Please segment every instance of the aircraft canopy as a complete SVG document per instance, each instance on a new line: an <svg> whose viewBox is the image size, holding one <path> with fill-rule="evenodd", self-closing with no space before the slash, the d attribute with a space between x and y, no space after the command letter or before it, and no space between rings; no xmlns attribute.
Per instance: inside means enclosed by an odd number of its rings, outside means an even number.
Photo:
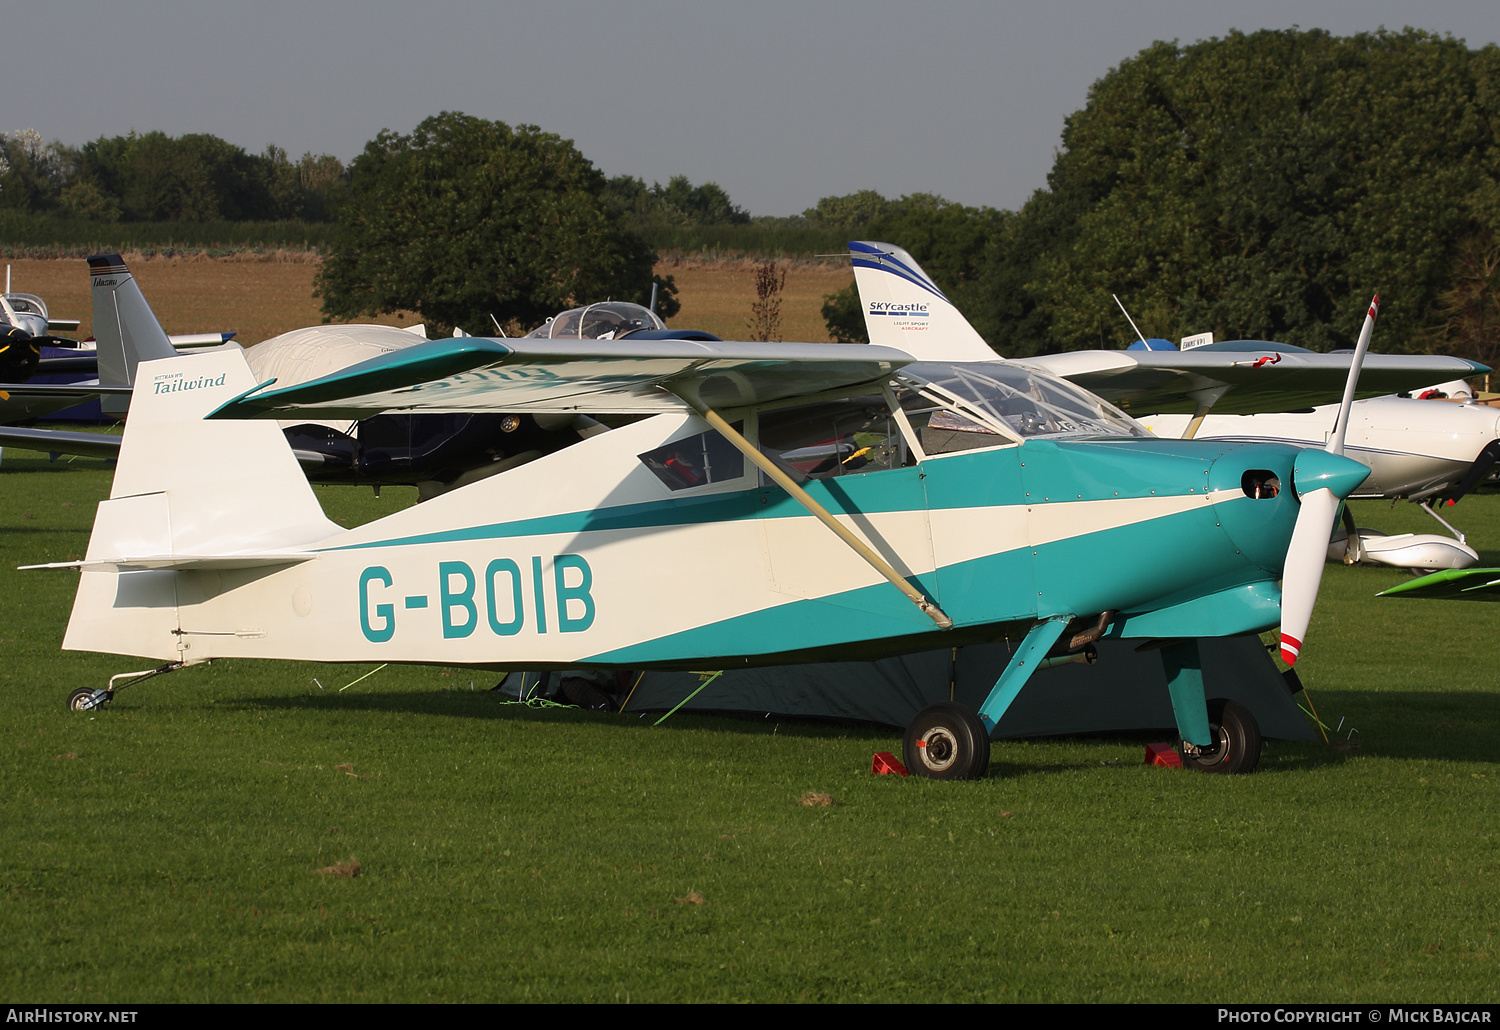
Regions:
<svg viewBox="0 0 1500 1030"><path fill-rule="evenodd" d="M527 334L525 338L552 339L580 339L613 340L638 330L660 330L665 328L664 323L649 309L635 303L608 301L571 309L550 318L541 326Z"/></svg>

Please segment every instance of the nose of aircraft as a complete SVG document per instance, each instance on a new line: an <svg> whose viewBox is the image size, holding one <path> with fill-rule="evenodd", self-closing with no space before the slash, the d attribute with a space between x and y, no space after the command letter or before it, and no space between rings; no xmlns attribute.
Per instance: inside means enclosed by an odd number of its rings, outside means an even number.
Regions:
<svg viewBox="0 0 1500 1030"><path fill-rule="evenodd" d="M1293 485L1300 498L1319 489L1327 489L1341 501L1349 496L1370 474L1370 469L1359 462L1341 455L1308 449L1300 452L1295 461L1293 476Z"/></svg>

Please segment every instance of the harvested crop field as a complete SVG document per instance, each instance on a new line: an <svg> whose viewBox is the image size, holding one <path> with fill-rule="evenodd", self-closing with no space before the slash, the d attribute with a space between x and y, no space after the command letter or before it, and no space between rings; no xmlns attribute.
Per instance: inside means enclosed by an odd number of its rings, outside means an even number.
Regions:
<svg viewBox="0 0 1500 1030"><path fill-rule="evenodd" d="M168 334L236 330L239 342L249 345L293 329L324 321L313 283L318 261L310 254L289 252L258 260L235 258L124 256ZM755 263L748 260L699 261L666 258L656 266L659 274L674 276L683 308L673 326L702 329L728 339L744 339L755 295ZM789 262L782 299L783 340L826 343L829 338L820 312L824 297L851 284L852 272L844 263ZM82 259L11 259L13 289L42 296L54 317L81 319L80 339L92 334L92 315L86 264ZM404 325L413 323L415 316L378 316L365 321Z"/></svg>

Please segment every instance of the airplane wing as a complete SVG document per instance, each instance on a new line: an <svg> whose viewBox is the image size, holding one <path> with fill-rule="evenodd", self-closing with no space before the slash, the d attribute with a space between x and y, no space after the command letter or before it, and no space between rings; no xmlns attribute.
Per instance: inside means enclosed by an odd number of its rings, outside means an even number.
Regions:
<svg viewBox="0 0 1500 1030"><path fill-rule="evenodd" d="M1171 351L1078 351L1013 360L1021 364L1059 375L1131 412L1169 414L1194 413L1200 401L1219 396L1213 407L1214 414L1251 414L1269 411L1290 411L1336 401L1342 393L1349 371L1350 355L1281 350L1272 344L1261 351L1250 349ZM1396 393L1486 373L1489 367L1465 359L1432 355L1370 354L1365 357L1356 399Z"/></svg>
<svg viewBox="0 0 1500 1030"><path fill-rule="evenodd" d="M380 412L504 411L509 412L581 411L611 414L646 414L692 410L679 393L712 408L730 408L879 383L915 358L894 348L855 344L797 344L682 340L496 339L465 337L434 340L373 358L324 377L277 390L273 380L219 407L209 418L360 418Z"/></svg>
<svg viewBox="0 0 1500 1030"><path fill-rule="evenodd" d="M1413 598L1491 601L1500 601L1500 569L1492 568L1445 569L1401 584L1377 594L1381 597L1391 596Z"/></svg>
<svg viewBox="0 0 1500 1030"><path fill-rule="evenodd" d="M206 333L169 335L168 340L175 349L182 350L221 346L233 340L238 330Z"/></svg>
<svg viewBox="0 0 1500 1030"><path fill-rule="evenodd" d="M0 426L0 447L11 447L42 452L104 458L117 458L121 441L120 435L29 428L10 426Z"/></svg>
<svg viewBox="0 0 1500 1030"><path fill-rule="evenodd" d="M95 397L104 394L123 395L127 396L132 392L132 388L127 386L102 386L97 383L44 384L32 383L23 384L0 384L0 399L8 400L32 397L42 398Z"/></svg>
<svg viewBox="0 0 1500 1030"><path fill-rule="evenodd" d="M66 374L78 374L97 375L97 356L90 351L82 354L53 357L42 357L33 376Z"/></svg>
<svg viewBox="0 0 1500 1030"><path fill-rule="evenodd" d="M110 433L94 433L6 426L0 426L0 446L53 454L63 454L106 459L118 459L123 436ZM293 453L304 472L311 476L319 474L336 463L328 454L293 448Z"/></svg>

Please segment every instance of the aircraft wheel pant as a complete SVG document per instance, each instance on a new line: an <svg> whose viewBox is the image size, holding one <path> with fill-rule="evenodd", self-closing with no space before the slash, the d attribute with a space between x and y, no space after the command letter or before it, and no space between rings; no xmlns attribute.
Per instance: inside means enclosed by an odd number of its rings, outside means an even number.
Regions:
<svg viewBox="0 0 1500 1030"><path fill-rule="evenodd" d="M1246 774L1257 768L1261 750L1262 740L1257 721L1249 710L1235 702L1224 699L1215 699L1208 703L1209 727L1215 741L1211 748L1201 749L1195 756L1185 746L1179 745L1184 767L1210 773L1231 774Z"/></svg>
<svg viewBox="0 0 1500 1030"><path fill-rule="evenodd" d="M937 779L974 779L982 777L988 768L990 753L989 736L977 714L963 705L949 700L931 705L919 712L907 728L903 746L904 761L909 771L917 775Z"/></svg>

